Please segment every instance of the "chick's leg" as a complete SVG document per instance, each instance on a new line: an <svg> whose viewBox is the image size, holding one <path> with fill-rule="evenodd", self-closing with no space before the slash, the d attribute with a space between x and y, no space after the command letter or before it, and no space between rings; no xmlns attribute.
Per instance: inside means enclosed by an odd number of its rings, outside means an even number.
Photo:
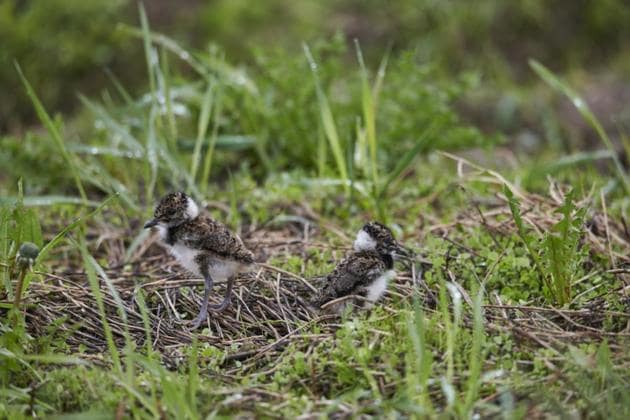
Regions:
<svg viewBox="0 0 630 420"><path fill-rule="evenodd" d="M197 329L207 319L208 313L208 306L209 295L212 289L213 285L213 279L208 272L203 273L204 277L204 295L203 299L198 316L192 321L192 330Z"/></svg>
<svg viewBox="0 0 630 420"><path fill-rule="evenodd" d="M234 280L234 276L230 276L227 281L227 286L226 293L223 300L220 304L216 305L207 305L213 312L220 312L226 309L230 305L230 301Z"/></svg>

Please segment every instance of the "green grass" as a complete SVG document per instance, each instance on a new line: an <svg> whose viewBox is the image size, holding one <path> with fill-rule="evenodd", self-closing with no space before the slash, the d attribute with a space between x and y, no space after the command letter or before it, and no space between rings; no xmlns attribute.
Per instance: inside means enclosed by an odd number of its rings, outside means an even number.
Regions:
<svg viewBox="0 0 630 420"><path fill-rule="evenodd" d="M580 240L583 233L582 229L587 209L583 208L577 209L574 202L574 189L567 193L563 205L555 211L562 215L562 219L554 224L548 231L536 238L529 233L521 215L519 203L509 188L505 186L504 191L509 201L511 212L518 230L518 234L533 262L550 297L551 303L555 303L561 306L568 304L572 298L572 283L584 274L581 269L585 255L580 249Z"/></svg>
<svg viewBox="0 0 630 420"><path fill-rule="evenodd" d="M199 342L190 346L183 344L183 361L179 367L166 369L149 339L143 346L126 337L122 346L116 343L107 324L117 306L105 308L97 283L103 281L115 289L101 269L102 254L88 241L80 223L72 233L71 250L67 258L53 250L64 243L54 239L54 232L46 234L47 241L59 244L38 263L42 270L75 262L85 269L109 345L102 356L107 365L91 365L83 353L68 352L61 338L26 335L24 322L17 327L3 323L3 395L7 395L3 411L7 415L27 411L31 393L35 392L34 411L43 414L78 412L114 413L122 400L124 412L139 419L163 414L196 419L209 414L264 413L271 409L289 417L303 412L332 413L342 410L378 416L399 414L467 418L473 414L522 413L530 407L556 414L575 406L583 413L616 413L623 399L606 397L606 392L617 392L630 380L622 367L629 359L623 348L614 347L594 368L590 358L601 358L598 341L590 341L578 347L564 344L569 351L563 356L528 340L524 342L488 315L485 305L494 303L496 294L506 303L547 307L550 296L543 284L530 283L527 298L514 282L534 271L533 261L514 263L528 256L520 251L518 235L494 238L506 247L499 253L490 233L481 225L470 232L452 232L452 239L471 250L454 250L450 243L436 236L419 243L415 238L414 214L426 206L419 197L410 205L396 200L390 210L405 229L408 244L413 246L433 264L422 278L438 298L437 307L426 304L426 289L418 288L413 299L395 298L386 305L395 312L391 314L379 307L373 313L346 317L331 338L304 348L297 344L286 347L272 364L247 369L229 380L220 380L222 371L239 372L237 364L221 362L233 350ZM232 203L230 212L240 213L239 219L224 218L239 227L246 220L265 220L264 210L292 199L308 200L322 193L297 189L293 193L273 181L261 187L250 186L236 173L228 189L216 192L218 201ZM450 209L443 219L448 220L464 209L467 192L441 194L440 203ZM312 274L330 270L332 254L314 247ZM289 254L277 254L272 263L291 272L300 272L302 259ZM282 400L264 398L257 407L233 401L236 395L254 395L258 392L283 395ZM114 220L125 211L110 201L101 209L109 214L106 219L96 213L86 220ZM238 209L238 197L245 191L264 194L260 202ZM552 375L554 391L541 396L536 385ZM341 224L346 219L332 208L322 213L328 220ZM55 206L39 208L36 214L45 221L57 212ZM481 197L497 189L481 184L472 190ZM580 292L597 283L599 274L574 288ZM316 239L324 243L339 244L332 236L324 235ZM319 334L317 324L306 327L303 334ZM615 321L608 326L602 325L601 332L618 331ZM403 182L402 191L410 191L414 182ZM139 310L156 304L142 299ZM43 384L35 391L28 391L29 383ZM59 398L57 389L68 389L63 400ZM543 238L536 244L541 251L545 247ZM42 342L53 339L44 352ZM145 327L147 337L156 334ZM48 385L55 380L62 388ZM95 392L85 394L86 385ZM436 168L425 167L426 174ZM350 236L353 229L344 229Z"/></svg>
<svg viewBox="0 0 630 420"><path fill-rule="evenodd" d="M47 132L2 139L14 154L0 185L7 196L0 203L0 417L65 415L146 418L201 418L236 415L296 417L303 414L390 417L470 418L474 416L520 418L535 414L622 418L629 414L628 387L627 305L623 279L629 257L623 222L628 205L626 172L616 164L608 136L598 131L615 172L599 171L594 163L600 154L573 156L562 162L552 146L509 166L498 159L497 140L463 122L454 105L468 89L466 81L449 79L412 53L386 51L373 66L355 43L356 60L348 60L344 41L310 42L303 55L280 52L259 53L250 67L233 66L221 51L189 51L164 35L152 32L141 7L141 29L125 28L145 46L149 90L134 95L113 76L113 89L98 99L80 97L85 111L66 125L48 113L22 73L23 84ZM161 345L165 330L154 323L167 290L144 287L169 275L162 248L142 249L149 235L140 228L159 194L183 188L207 205L210 213L247 237L257 234L269 263L296 276L323 276L342 258L357 229L370 218L386 221L419 258L409 272L402 267L386 301L373 310L326 321L260 320L258 348L249 349L247 340L222 340L213 326L188 342ZM75 279L83 278L81 299L96 315L102 346L95 352L66 312L44 329L33 330L34 320ZM27 240L42 248L23 290L24 302L16 323L9 321L18 273L14 265L17 248ZM280 298L281 275L265 290L262 278L245 284L253 292ZM547 82L569 95L557 78L539 65L532 65ZM190 291L183 287L176 310L187 313ZM282 338L274 328L285 324L294 333ZM239 334L248 335L247 326L230 318ZM581 108L589 123L601 128L593 114ZM464 160L452 154L476 152L477 159ZM559 187L544 180L547 173L557 177Z"/></svg>

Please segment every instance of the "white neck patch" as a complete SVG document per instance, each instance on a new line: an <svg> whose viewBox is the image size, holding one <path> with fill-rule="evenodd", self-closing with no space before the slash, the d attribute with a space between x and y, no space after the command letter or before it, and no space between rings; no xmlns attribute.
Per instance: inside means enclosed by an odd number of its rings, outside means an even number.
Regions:
<svg viewBox="0 0 630 420"><path fill-rule="evenodd" d="M197 205L192 198L188 197L187 198L187 203L186 214L191 220L196 218L199 214L199 210Z"/></svg>
<svg viewBox="0 0 630 420"><path fill-rule="evenodd" d="M165 240L167 236L168 226L165 225L161 223L159 223L156 227L162 240Z"/></svg>
<svg viewBox="0 0 630 420"><path fill-rule="evenodd" d="M374 250L377 244L375 240L365 231L362 228L358 233L355 241L353 246L354 246L355 251Z"/></svg>

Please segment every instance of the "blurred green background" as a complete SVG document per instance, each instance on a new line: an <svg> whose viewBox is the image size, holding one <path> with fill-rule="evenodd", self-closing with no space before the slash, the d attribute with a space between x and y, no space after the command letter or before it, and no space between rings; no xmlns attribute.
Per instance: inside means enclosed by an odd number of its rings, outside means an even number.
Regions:
<svg viewBox="0 0 630 420"><path fill-rule="evenodd" d="M620 85L627 92L630 68L630 7L626 0L559 0L552 3L542 0L507 1L427 0L328 0L306 1L273 0L254 2L243 0L185 1L151 0L145 4L151 26L188 46L203 50L214 44L221 47L231 62L252 63L256 53L279 49L301 54L301 43L330 38L336 34L349 43L355 38L359 39L368 61L378 60L390 45L394 52L412 51L421 58L438 66L446 74L455 75L464 70L477 72L486 80L485 87L530 83L535 77L527 65L528 58L535 58L560 74L580 70L596 81L603 78L602 87L595 96L609 96L613 111L621 113ZM34 112L20 85L13 63L18 61L48 109L70 113L78 108L77 92L93 95L111 84L105 70L110 69L126 87L147 84L142 44L121 31L119 24L138 25L137 2L122 0L48 0L44 1L4 0L0 5L0 129L4 133L24 130L35 122ZM348 57L353 58L353 49L348 49Z"/></svg>
<svg viewBox="0 0 630 420"><path fill-rule="evenodd" d="M86 182L105 194L128 189L127 204L151 200L154 191L199 186L199 197L211 182L221 182L238 170L260 179L289 170L301 171L299 176L370 181L365 185L388 184L387 178L375 178L372 167L386 174L401 174L403 163L433 150L489 151L479 163L494 161L492 150L499 144L514 152L512 164L529 160L543 162L523 177L528 188L566 165L554 165L559 156L567 156L570 166L586 160L604 174L611 174L610 158L613 147L627 168L630 124L630 6L623 0L496 1L370 0L272 1L150 1L143 5L153 38L148 49L141 28L140 3L123 0L103 1L59 0L37 1L6 0L0 4L0 133L2 140L0 191L13 196L19 176L29 175L23 187L28 194L76 195L70 172L62 170L71 163ZM566 97L539 78L528 63L533 59L541 63L574 88L599 119L613 142L604 149L601 139ZM18 64L60 132L58 142L48 126L46 135L16 70ZM309 47L318 71L314 75L305 51ZM365 65L358 58L357 44L362 49ZM365 103L368 84L374 96Z"/></svg>

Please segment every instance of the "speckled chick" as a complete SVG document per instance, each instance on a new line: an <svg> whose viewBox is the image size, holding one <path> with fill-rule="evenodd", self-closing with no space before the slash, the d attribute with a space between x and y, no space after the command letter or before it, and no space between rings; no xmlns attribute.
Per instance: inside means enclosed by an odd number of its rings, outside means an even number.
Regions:
<svg viewBox="0 0 630 420"><path fill-rule="evenodd" d="M246 248L240 238L221 223L205 215L200 215L199 209L194 200L182 192L175 192L164 196L157 205L154 214L154 218L146 223L143 227L148 228L156 227L159 231L162 241L167 245L180 264L190 272L204 278L204 297L198 316L193 320L192 327L196 330L207 318L209 308L217 312L226 309L229 305L234 279L237 274L247 270L254 262L253 254ZM221 303L217 305L209 305L208 300L214 282L227 282L226 295Z"/></svg>
<svg viewBox="0 0 630 420"><path fill-rule="evenodd" d="M407 255L408 251L396 241L390 229L377 222L371 222L364 225L358 233L354 245L354 252L339 263L336 267L327 277L316 301L317 306L325 305L325 311L340 314L349 303L349 300L327 306L326 303L345 296L356 295L363 297L365 301L357 302L357 306L370 307L382 297L386 290L389 281L395 277L394 264L394 258L400 255Z"/></svg>

